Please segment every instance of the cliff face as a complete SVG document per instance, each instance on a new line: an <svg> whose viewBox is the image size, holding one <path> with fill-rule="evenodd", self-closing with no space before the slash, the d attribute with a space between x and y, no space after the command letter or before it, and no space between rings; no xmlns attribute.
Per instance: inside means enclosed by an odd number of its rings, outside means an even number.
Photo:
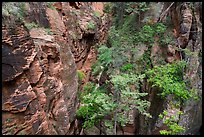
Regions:
<svg viewBox="0 0 204 137"><path fill-rule="evenodd" d="M160 10L152 10L150 18L152 18L152 20L159 21L165 20L168 16L171 18L169 27L167 25L167 33L172 33L174 44L170 45L166 45L163 48L159 43L155 42L151 49L151 59L154 66L160 64L159 61L163 60L169 63L171 63L176 60L184 60L187 62L187 66L184 71L184 80L189 81L187 88L190 89L194 89L199 99L197 100L191 99L185 102L184 104L177 108L173 107L171 101L177 102L172 98L172 95L170 95L165 99L161 99L155 94L159 88L149 88L148 83L144 83L144 90L149 91L149 99L151 103L150 112L154 117L151 119L145 119L142 115L135 121L138 123L138 130L137 134L159 134L159 130L168 129L165 124L162 124L162 119L157 116L162 112L162 110L166 109L169 116L174 115L179 111L183 111L184 114L180 115L177 122L186 129L180 134L198 134L199 131L202 124L202 104L202 75L202 62L200 59L202 55L202 44L201 15L201 7L200 3L195 3L193 8L188 3L182 2L184 3L157 3L158 5L162 5ZM178 51L178 47L187 50L192 53L190 54ZM156 16L158 12L163 13L163 18L159 18L159 16ZM156 2L151 4L156 5ZM166 11L166 15L164 14Z"/></svg>
<svg viewBox="0 0 204 137"><path fill-rule="evenodd" d="M75 112L78 105L77 96L78 84L76 72L77 68L81 69L89 54L92 46L103 39L104 34L97 31L104 29L102 23L98 21L101 17L93 17L93 11L92 7L99 11L102 17L101 8L102 4L97 5L97 3L77 3L72 2L68 3L55 3L56 9L47 8L45 3L29 2L31 3L25 3L25 9L27 12L27 16L25 16L25 22L34 22L38 23L40 27L50 27L53 35L49 35L43 28L33 28L29 31L24 25L24 23L17 21L12 14L4 16L2 30L3 34L2 39L2 80L3 84L2 93L2 129L3 134L74 134L77 126L77 122L75 116ZM94 28L86 28L85 25L91 20L93 20ZM71 13L76 11L82 14L78 17L73 13ZM14 8L19 7L14 2L13 7Z"/></svg>

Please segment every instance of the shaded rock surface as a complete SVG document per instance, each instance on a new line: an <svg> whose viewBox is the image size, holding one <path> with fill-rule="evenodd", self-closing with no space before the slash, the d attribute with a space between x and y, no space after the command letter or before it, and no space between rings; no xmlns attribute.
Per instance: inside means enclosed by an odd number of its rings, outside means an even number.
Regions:
<svg viewBox="0 0 204 137"><path fill-rule="evenodd" d="M172 32L174 44L162 46L156 40L151 50L151 59L153 66L157 65L162 64L163 61L170 63L176 60L184 60L187 62L187 66L184 72L184 79L191 82L188 85L188 89L194 88L196 93L199 99L197 100L191 99L189 100L178 108L172 107L170 102L176 100L172 100L172 96L170 95L165 99L159 99L155 93L159 90L156 88L149 88L148 83L144 84L144 90L149 92L149 100L151 103L150 112L154 118L150 119L146 119L145 117L141 116L137 119L136 118L136 123L140 123L138 125L137 134L160 134L159 131L164 129L166 130L169 128L161 121L164 121L157 116L162 112L162 110L166 109L169 116L173 115L176 116L176 113L180 110L184 112L177 121L179 124L185 128L185 130L179 134L185 135L190 134L199 134L199 131L202 124L202 110L201 106L202 98L202 90L201 88L202 78L200 74L202 74L201 67L202 69L202 64L201 59L199 62L199 53L202 49L202 40L201 19L200 8L196 8L192 9L188 3L184 2L179 3L175 2L171 7L168 14L165 16L170 16L172 21L172 25L167 28L168 32ZM171 3L163 3L163 12L169 7ZM179 51L178 48L187 49L191 52L189 54ZM195 7L199 5L199 3L195 3Z"/></svg>
<svg viewBox="0 0 204 137"><path fill-rule="evenodd" d="M3 24L3 34L2 41L4 44L2 45L3 53L2 65L3 65L2 73L3 75L2 79L3 83L2 98L2 123L3 121L2 130L3 134L62 134L60 135L68 134L70 130L70 125L75 122L75 115L76 105L72 102L77 102L76 99L77 90L78 86L76 72L76 67L73 56L69 47L67 39L62 39L59 33L54 36L48 35L43 28L34 28L29 31L25 28L23 23L17 22L11 22L7 20Z"/></svg>
<svg viewBox="0 0 204 137"><path fill-rule="evenodd" d="M28 2L30 3L25 3L25 9L27 13L24 19L25 22L35 22L42 28L33 28L29 31L21 21L17 21L12 14L4 17L2 29L2 80L3 84L2 93L2 123L3 121L2 130L3 134L58 134L62 135L69 134L80 134L81 131L78 126L78 123L75 112L78 105L77 97L78 81L76 73L76 69L82 69L86 75L90 69L91 63L96 56L94 47L93 46L100 41L105 41L107 30L107 19L110 18L103 14L103 3L99 3L65 2L57 2L52 5L57 9L48 8L46 3ZM54 35L48 35L44 28L49 28ZM95 16L93 11L99 11L100 16ZM88 27L88 23L94 23L93 27ZM16 4L13 6L15 9ZM101 18L103 15L103 21Z"/></svg>

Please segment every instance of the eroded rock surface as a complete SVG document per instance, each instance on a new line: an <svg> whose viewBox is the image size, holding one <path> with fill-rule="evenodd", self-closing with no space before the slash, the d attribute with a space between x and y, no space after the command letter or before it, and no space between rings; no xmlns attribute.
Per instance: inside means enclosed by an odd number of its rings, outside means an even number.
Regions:
<svg viewBox="0 0 204 137"><path fill-rule="evenodd" d="M48 8L44 2L38 3L34 2L25 3L25 9L27 13L24 19L27 22L36 22L41 28L33 28L29 30L25 28L24 23L18 21L11 15L13 17L4 17L2 29L2 75L3 86L2 95L2 106L3 134L59 134L63 135L68 134L83 134L81 130L78 129L78 123L75 112L78 105L77 96L78 83L77 79L76 70L81 69L85 74L89 73L91 64L96 57L95 50L93 46L100 41L105 41L108 28L107 20L109 17L103 14L103 3L90 2L86 3L78 2L57 2L52 5L57 9ZM49 26L53 35L48 35L44 28L48 28ZM98 11L98 14L94 14L94 11ZM14 9L17 4L14 3Z"/></svg>
<svg viewBox="0 0 204 137"><path fill-rule="evenodd" d="M3 121L2 130L3 134L59 134L64 135L69 133L71 124L75 122L75 116L76 104L72 102L77 102L76 99L77 90L78 86L76 72L76 67L73 56L69 47L67 39L63 39L59 33L54 36L48 35L43 28L35 28L30 30L30 32L25 28L23 23L17 22L11 22L5 20L2 28L3 28L2 44L3 54L2 64L3 66L2 72L3 76L2 78L3 84L2 95L2 123ZM58 39L59 36L62 39Z"/></svg>

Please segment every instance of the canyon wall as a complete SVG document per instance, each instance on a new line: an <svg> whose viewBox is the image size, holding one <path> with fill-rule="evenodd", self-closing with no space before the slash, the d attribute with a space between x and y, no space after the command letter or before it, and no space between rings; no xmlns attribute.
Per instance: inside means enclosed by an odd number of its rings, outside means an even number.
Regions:
<svg viewBox="0 0 204 137"><path fill-rule="evenodd" d="M30 2L25 4L25 10L26 14L23 21L17 19L15 12L18 12L19 8L17 2L11 5L12 9L17 9L13 14L8 14L4 13L2 21L2 86L3 84L2 93L2 134L7 135L12 134L16 135L21 134L31 135L36 134L54 134L58 135L73 134L77 131L77 123L75 112L78 105L77 97L78 87L78 80L76 72L77 69L82 69L84 64L88 59L90 53L94 54L94 49L92 49L95 44L105 39L105 29L103 23L106 24L105 20L100 17L108 18L102 13L103 3L91 3L71 2L55 3L51 5L55 8L48 8L44 2ZM36 22L40 27L28 30L24 25L29 22ZM94 24L94 28L87 28L87 24L90 20ZM93 16L94 9L100 12L100 16ZM50 28L52 34L48 34L44 28Z"/></svg>

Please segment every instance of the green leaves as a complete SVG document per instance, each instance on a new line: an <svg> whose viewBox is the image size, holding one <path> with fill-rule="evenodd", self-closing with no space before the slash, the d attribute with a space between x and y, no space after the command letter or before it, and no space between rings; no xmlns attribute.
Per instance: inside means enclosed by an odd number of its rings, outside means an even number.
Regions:
<svg viewBox="0 0 204 137"><path fill-rule="evenodd" d="M101 63L102 66L106 66L111 63L112 59L112 55L111 57L112 53L112 49L105 46L106 45L101 45L98 50L98 56L97 60Z"/></svg>
<svg viewBox="0 0 204 137"><path fill-rule="evenodd" d="M138 75L131 73L129 74L121 73L119 74L111 75L111 82L114 86L113 88L119 92L120 92L120 99L118 107L119 110L128 110L129 107L138 109L140 113L149 117L151 117L151 115L145 111L150 106L150 102L149 101L140 99L140 98L145 96L149 94L147 93L140 93L137 89L136 85L138 84L139 80L143 79L146 76L144 75Z"/></svg>
<svg viewBox="0 0 204 137"><path fill-rule="evenodd" d="M122 87L120 88L124 88L129 84L134 84L134 83L139 81L139 80L144 78L144 75L139 76L135 74L131 73L131 74L120 73L120 74L111 75L111 80L110 80L113 84Z"/></svg>
<svg viewBox="0 0 204 137"><path fill-rule="evenodd" d="M53 6L54 2L47 2L46 4L48 8L53 9L51 10L55 10L57 9Z"/></svg>
<svg viewBox="0 0 204 137"><path fill-rule="evenodd" d="M80 82L85 76L86 75L82 72L84 71L78 70L77 71L77 75Z"/></svg>
<svg viewBox="0 0 204 137"><path fill-rule="evenodd" d="M129 14L133 12L137 14L140 14L138 13L146 11L150 8L147 7L147 3L145 2L127 2L126 5L125 11Z"/></svg>
<svg viewBox="0 0 204 137"><path fill-rule="evenodd" d="M185 100L192 96L191 93L186 90L186 85L184 81L182 79L182 69L186 64L187 63L183 61L179 61L177 62L172 63L174 64L169 64L158 66L156 66L152 69L148 69L150 70L146 71L146 75L148 76L148 81L153 83L153 86L157 86L158 87L162 90L159 94L160 95L163 97L165 97L170 94L174 94L176 98L180 99Z"/></svg>
<svg viewBox="0 0 204 137"><path fill-rule="evenodd" d="M40 26L34 22L30 22L32 23L25 23L25 25L29 30L33 28L38 28Z"/></svg>
<svg viewBox="0 0 204 137"><path fill-rule="evenodd" d="M25 2L3 2L2 5L2 16L7 16L12 15L16 17L18 19L22 21L24 21L24 17L25 17L27 13L26 14Z"/></svg>
<svg viewBox="0 0 204 137"><path fill-rule="evenodd" d="M162 23L156 23L154 26L154 31L159 34L160 33L164 33L166 31L167 27Z"/></svg>
<svg viewBox="0 0 204 137"><path fill-rule="evenodd" d="M78 117L81 117L85 119L85 123L84 121L83 126L85 128L89 128L93 126L95 122L99 121L97 120L104 118L102 117L108 114L113 110L115 106L112 100L112 96L110 95L108 95L99 90L95 90L94 92L95 86L94 88L93 84L89 83L89 86L85 86L85 92L82 97L81 95L80 98L80 106L76 113Z"/></svg>
<svg viewBox="0 0 204 137"><path fill-rule="evenodd" d="M125 64L121 67L122 72L123 71L127 71L133 69L133 65L129 63Z"/></svg>
<svg viewBox="0 0 204 137"><path fill-rule="evenodd" d="M184 127L181 126L177 124L176 115L178 118L178 115L182 114L182 111L177 112L175 115L168 116L168 114L166 110L165 110L161 113L163 114L159 114L159 117L163 119L164 117L164 119L163 123L167 125L168 129L169 130L161 130L160 131L159 130L160 134L165 135L174 135L180 132L185 130Z"/></svg>
<svg viewBox="0 0 204 137"><path fill-rule="evenodd" d="M95 27L94 21L90 20L87 24L86 28L87 26L87 29L94 29Z"/></svg>
<svg viewBox="0 0 204 137"><path fill-rule="evenodd" d="M110 120L105 120L104 125L105 123L105 126L109 129L113 129L113 122Z"/></svg>

